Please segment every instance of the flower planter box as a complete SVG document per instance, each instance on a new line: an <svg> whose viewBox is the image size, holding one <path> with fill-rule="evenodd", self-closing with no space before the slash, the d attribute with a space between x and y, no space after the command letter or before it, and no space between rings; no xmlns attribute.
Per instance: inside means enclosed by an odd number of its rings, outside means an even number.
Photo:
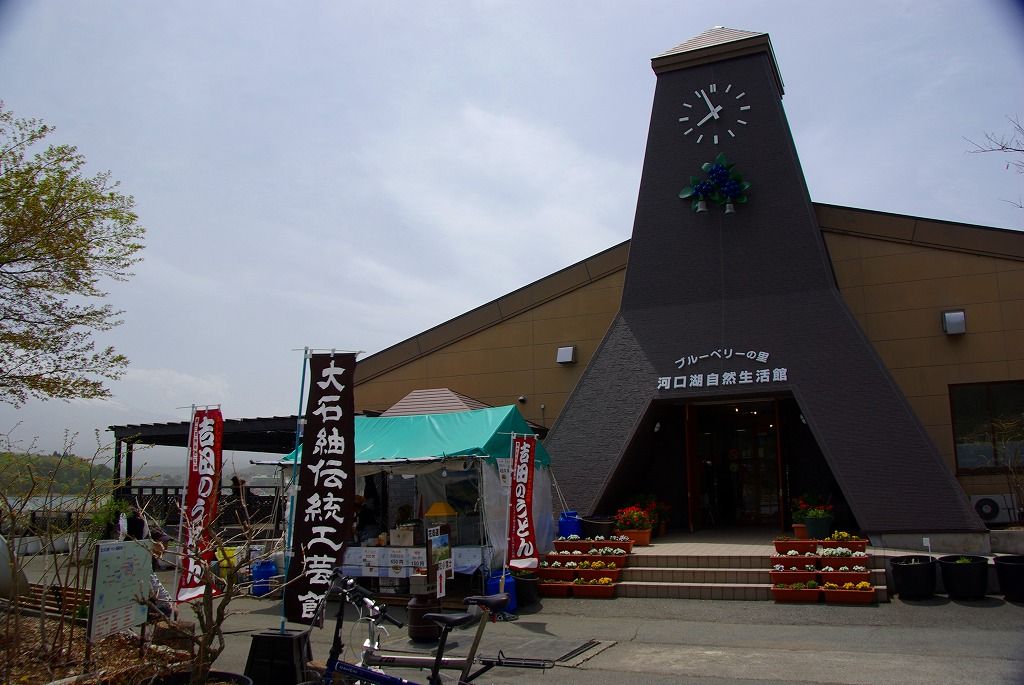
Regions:
<svg viewBox="0 0 1024 685"><path fill-rule="evenodd" d="M821 540L817 543L823 548L835 548L844 547L854 552L860 551L862 552L866 551L868 540L848 540L844 541L826 540Z"/></svg>
<svg viewBox="0 0 1024 685"><path fill-rule="evenodd" d="M650 545L651 535L651 529L644 530L619 530L617 534L628 536L633 542L634 546L646 546Z"/></svg>
<svg viewBox="0 0 1024 685"><path fill-rule="evenodd" d="M626 541L610 541L612 540L604 541L600 546L607 546L619 548L622 548L628 555L632 550L634 543L632 539Z"/></svg>
<svg viewBox="0 0 1024 685"><path fill-rule="evenodd" d="M988 557L973 555L948 555L937 558L946 592L951 599L968 600L978 600L983 599L987 591L988 567ZM968 559L968 563L957 563L962 558Z"/></svg>
<svg viewBox="0 0 1024 685"><path fill-rule="evenodd" d="M578 550L585 553L590 549L598 545L594 541L584 540L555 540L553 543L555 550L560 552L564 550L572 552Z"/></svg>
<svg viewBox="0 0 1024 685"><path fill-rule="evenodd" d="M801 571L805 565L813 565L820 568L820 557L816 556L785 556L775 555L770 557L770 566L780 564L788 568L795 565Z"/></svg>
<svg viewBox="0 0 1024 685"><path fill-rule="evenodd" d="M1024 555L1006 555L994 557L995 567L1000 590L1004 595L1006 601L1017 602L1024 602Z"/></svg>
<svg viewBox="0 0 1024 685"><path fill-rule="evenodd" d="M775 601L779 603L816 603L820 601L822 592L818 589L787 589L771 588L772 596Z"/></svg>
<svg viewBox="0 0 1024 685"><path fill-rule="evenodd" d="M793 540L783 541L775 540L774 544L776 552L780 554L784 554L791 550L795 550L803 554L807 552L817 552L818 542L815 540Z"/></svg>
<svg viewBox="0 0 1024 685"><path fill-rule="evenodd" d="M559 580L572 581L576 576L576 569L570 568L561 568L541 567L537 569L538 577L544 580Z"/></svg>
<svg viewBox="0 0 1024 685"><path fill-rule="evenodd" d="M855 565L863 566L867 568L871 568L871 556L827 556L821 555L821 560L820 567L829 566L836 568L843 566L851 567Z"/></svg>
<svg viewBox="0 0 1024 685"><path fill-rule="evenodd" d="M617 582L621 575L621 569L578 569L577 573L577 577L589 580L604 577L611 578L612 582Z"/></svg>
<svg viewBox="0 0 1024 685"><path fill-rule="evenodd" d="M615 593L615 583L605 585L577 584L572 584L572 596L580 598L591 598L610 599L614 597Z"/></svg>
<svg viewBox="0 0 1024 685"><path fill-rule="evenodd" d="M538 589L540 596L549 597L569 597L573 586L570 582L544 582L542 579L538 584Z"/></svg>
<svg viewBox="0 0 1024 685"><path fill-rule="evenodd" d="M877 602L876 591L873 587L871 590L823 590L825 601L830 604L873 604Z"/></svg>
<svg viewBox="0 0 1024 685"><path fill-rule="evenodd" d="M905 555L891 558L891 568L895 594L904 600L921 600L930 598L934 595L936 588L937 571L935 558L927 555Z"/></svg>
<svg viewBox="0 0 1024 685"><path fill-rule="evenodd" d="M829 582L834 583L840 586L848 582L856 583L863 582L869 582L871 574L870 571L859 572L851 571L846 572L840 571L827 572L825 571L820 571L821 583Z"/></svg>
<svg viewBox="0 0 1024 685"><path fill-rule="evenodd" d="M781 583L788 584L799 582L805 583L809 581L817 580L817 572L813 571L770 571L770 578L773 585Z"/></svg>
<svg viewBox="0 0 1024 685"><path fill-rule="evenodd" d="M595 561L599 560L606 564L613 563L620 568L624 567L628 565L629 555L601 555L592 559Z"/></svg>

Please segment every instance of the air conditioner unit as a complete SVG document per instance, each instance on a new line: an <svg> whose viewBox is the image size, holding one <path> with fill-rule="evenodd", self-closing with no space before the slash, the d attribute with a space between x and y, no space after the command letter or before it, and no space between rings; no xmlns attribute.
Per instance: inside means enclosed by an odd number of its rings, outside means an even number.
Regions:
<svg viewBox="0 0 1024 685"><path fill-rule="evenodd" d="M987 524L1012 523L1017 521L1015 501L1013 494L994 494L990 495L971 495L971 502L979 517Z"/></svg>

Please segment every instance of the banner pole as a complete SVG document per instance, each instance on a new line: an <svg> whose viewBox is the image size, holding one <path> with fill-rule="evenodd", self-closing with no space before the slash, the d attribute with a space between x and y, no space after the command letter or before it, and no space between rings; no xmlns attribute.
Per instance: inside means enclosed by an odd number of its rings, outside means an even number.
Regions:
<svg viewBox="0 0 1024 685"><path fill-rule="evenodd" d="M499 584L499 592L504 592L505 578L508 571L508 549L511 538L509 533L510 519L510 512L512 501L512 484L515 460L515 443L516 433L512 432L510 436L510 455L509 453L510 465L505 510L506 515L504 528L505 532L505 541L503 546L502 561L502 572Z"/></svg>
<svg viewBox="0 0 1024 685"><path fill-rule="evenodd" d="M296 498L298 487L298 470L300 457L299 448L303 438L302 432L303 422L303 403L305 387L305 379L310 351L308 346L303 348L302 369L300 383L295 440L294 458L290 486L290 492L288 496L288 519L286 523L283 576L287 579L292 558L292 540ZM286 632L286 610L284 598L284 590L281 594L281 613L279 630L282 635Z"/></svg>
<svg viewBox="0 0 1024 685"><path fill-rule="evenodd" d="M181 548L182 542L182 535L188 485L188 477L182 487L181 498L179 504L178 540L179 548L179 556L178 563L174 564L173 587L175 588L174 599L174 608L177 609L180 603L178 599L178 579L181 564L182 556L185 551ZM187 455L192 445L192 434L195 420L196 404L191 405L188 440L186 447Z"/></svg>

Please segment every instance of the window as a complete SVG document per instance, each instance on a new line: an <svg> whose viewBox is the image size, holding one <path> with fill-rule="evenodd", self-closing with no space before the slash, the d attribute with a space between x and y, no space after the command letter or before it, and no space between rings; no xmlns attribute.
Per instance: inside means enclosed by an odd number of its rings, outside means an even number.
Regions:
<svg viewBox="0 0 1024 685"><path fill-rule="evenodd" d="M1024 467L1024 381L1003 382L950 386L950 395L957 473L1005 472L1007 466Z"/></svg>

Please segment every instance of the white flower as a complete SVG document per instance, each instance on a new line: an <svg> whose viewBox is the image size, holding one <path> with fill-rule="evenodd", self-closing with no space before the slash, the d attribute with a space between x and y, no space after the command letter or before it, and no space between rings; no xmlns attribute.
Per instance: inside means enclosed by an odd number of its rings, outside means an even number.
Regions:
<svg viewBox="0 0 1024 685"><path fill-rule="evenodd" d="M841 566L839 569L840 572L849 572L850 570L848 566Z"/></svg>
<svg viewBox="0 0 1024 685"><path fill-rule="evenodd" d="M785 567L781 564L776 564L772 567L774 571L784 571Z"/></svg>
<svg viewBox="0 0 1024 685"><path fill-rule="evenodd" d="M800 553L796 550L790 550L786 552L787 557L788 556L798 556Z"/></svg>
<svg viewBox="0 0 1024 685"><path fill-rule="evenodd" d="M582 551L577 549L572 551L572 555L583 555L583 553Z"/></svg>
<svg viewBox="0 0 1024 685"><path fill-rule="evenodd" d="M572 561L570 561L565 564L566 569L567 568L577 568L577 563Z"/></svg>
<svg viewBox="0 0 1024 685"><path fill-rule="evenodd" d="M824 572L833 572L834 568L831 566L826 566L821 569Z"/></svg>
<svg viewBox="0 0 1024 685"><path fill-rule="evenodd" d="M858 572L866 572L867 568L863 566L857 565L853 566L853 571Z"/></svg>
<svg viewBox="0 0 1024 685"><path fill-rule="evenodd" d="M815 565L811 564L805 566L805 570L810 571L816 571L817 569Z"/></svg>
<svg viewBox="0 0 1024 685"><path fill-rule="evenodd" d="M866 557L868 556L866 552L862 552L858 551L859 552L854 552L850 555L852 556L857 557Z"/></svg>

